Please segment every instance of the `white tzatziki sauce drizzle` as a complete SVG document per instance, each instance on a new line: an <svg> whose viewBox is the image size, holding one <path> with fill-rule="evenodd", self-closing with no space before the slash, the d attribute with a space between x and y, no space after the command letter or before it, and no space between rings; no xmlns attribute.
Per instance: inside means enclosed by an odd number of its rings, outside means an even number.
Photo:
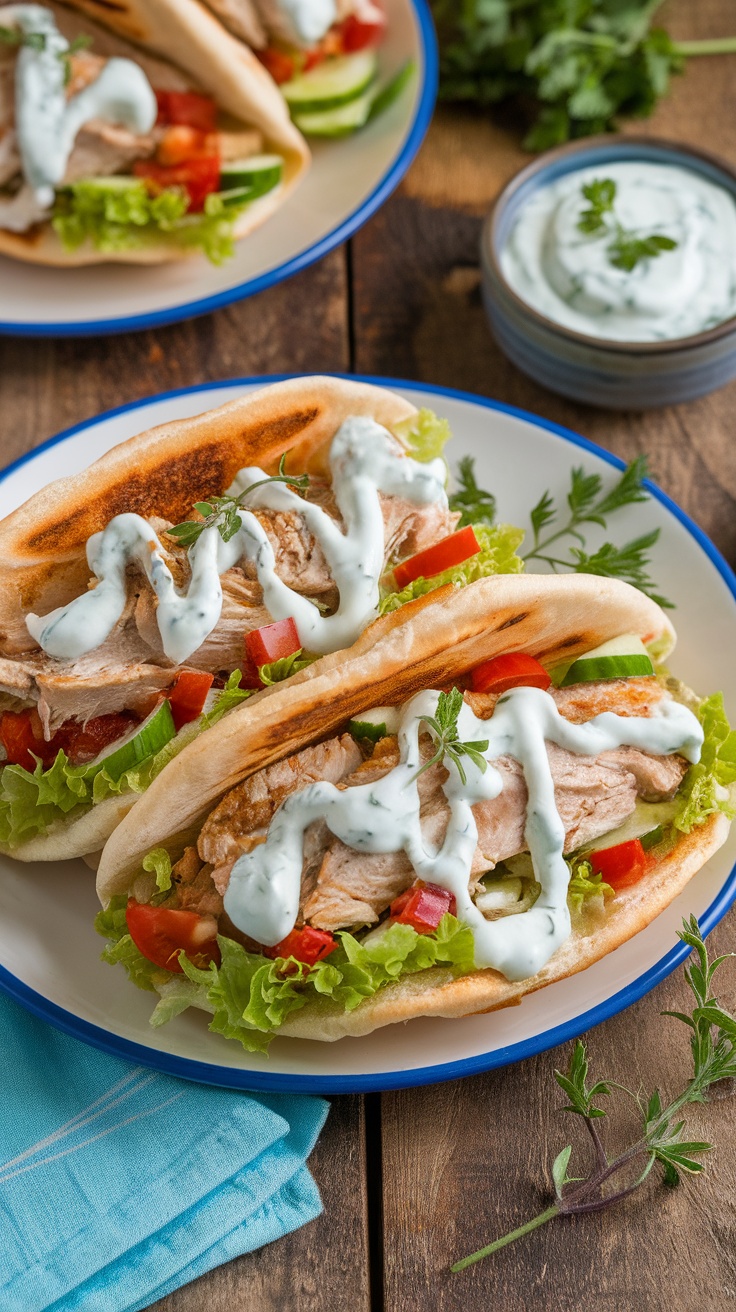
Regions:
<svg viewBox="0 0 736 1312"><path fill-rule="evenodd" d="M641 161L625 161L574 171L539 189L523 203L500 253L500 267L509 286L536 311L558 324L584 334L606 340L655 342L689 336L714 326L736 314L736 200L725 188L684 167ZM585 234L577 225L589 203L582 195L582 185L608 178L615 183L614 217L636 236L663 235L677 242L676 248L640 260L631 271L613 266L607 249L615 232L611 215L606 216L608 232Z"/></svg>
<svg viewBox="0 0 736 1312"><path fill-rule="evenodd" d="M254 563L265 605L274 620L294 619L302 647L314 653L331 652L351 645L375 615L379 598L379 580L384 568L384 525L379 493L403 497L418 505L439 504L446 508L445 466L441 458L423 464L408 456L385 428L366 416L347 417L332 440L330 455L333 493L346 531L324 510L280 483L267 482L252 493L251 506L298 513L321 547L339 594L339 607L333 615L322 615L313 602L293 590L278 577L274 552L266 532L251 510L240 511L241 528L226 544L215 524L203 531L188 553L192 576L185 594L176 587L160 541L146 520L135 514L120 514L87 542L87 559L99 585L42 618L30 613L26 618L27 629L45 652L60 659L74 659L104 643L123 613L126 600L126 567L134 561L146 573L159 601L156 614L166 656L180 664L199 648L217 624L223 606L220 575L243 559ZM234 495L267 477L262 470L252 467L240 471L231 489Z"/></svg>
<svg viewBox="0 0 736 1312"><path fill-rule="evenodd" d="M155 95L142 69L132 60L115 57L108 60L96 80L67 101L65 55L70 45L59 31L52 11L40 5L16 5L0 8L0 22L13 24L27 34L43 38L42 48L22 44L18 54L15 72L15 105L16 131L24 178L41 207L48 208L53 204L55 187L62 182L77 134L86 122L97 119L124 126L136 133L150 132L156 121L157 107Z"/></svg>
<svg viewBox="0 0 736 1312"><path fill-rule="evenodd" d="M583 724L572 724L561 716L552 697L539 689L521 687L501 696L490 720L481 720L464 704L457 719L460 741L489 740L485 773L469 759L463 761L467 781L464 785L453 761L445 759L449 777L442 786L451 811L445 838L437 850L428 850L422 834L416 774L422 764L418 740L424 718L436 714L439 693L430 690L417 695L404 707L399 733L400 763L378 781L341 789L327 782L316 782L285 798L271 822L266 841L235 861L224 899L225 912L242 932L269 947L281 942L295 925L299 909L305 829L315 821L323 821L334 836L358 852L392 853L404 850L419 878L440 885L455 894L458 919L472 928L477 968L492 967L513 981L527 978L539 971L569 935L571 926L567 900L569 869L563 857L565 830L556 807L553 779L545 742L552 742L569 751L591 757L627 744L658 756L678 753L697 763L703 740L702 728L691 711L675 701L662 701L650 717L624 717L608 711ZM541 892L530 910L489 922L473 903L469 890L470 871L478 839L472 804L497 797L503 788L502 777L490 762L506 754L520 762L528 792L525 837Z"/></svg>

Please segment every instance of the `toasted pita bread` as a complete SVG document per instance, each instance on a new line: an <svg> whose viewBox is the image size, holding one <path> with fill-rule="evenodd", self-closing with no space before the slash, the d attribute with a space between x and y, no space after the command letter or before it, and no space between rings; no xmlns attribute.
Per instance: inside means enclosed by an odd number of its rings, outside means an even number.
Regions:
<svg viewBox="0 0 736 1312"><path fill-rule="evenodd" d="M310 155L306 142L292 123L287 108L272 78L248 48L228 33L213 15L194 0L124 0L111 6L108 0L84 0L62 5L53 0L43 0L53 12L60 30L69 41L82 34L92 37L94 52L106 56L124 56L140 64L156 86L168 89L197 89L212 96L220 107L241 124L261 130L266 146L285 159L282 185L255 201L239 219L233 235L239 240L265 221L292 191L309 165ZM75 251L66 251L49 222L19 234L0 228L0 254L38 264L69 267L105 262L113 258L118 262L152 264L187 258L194 253L163 241L150 246L118 252L113 257L86 244ZM161 58L152 60L146 52L152 52Z"/></svg>
<svg viewBox="0 0 736 1312"><path fill-rule="evenodd" d="M445 684L492 656L514 650L528 651L551 667L624 632L636 633L646 642L675 636L669 621L658 605L629 585L614 580L582 575L558 576L518 575L485 578L458 590L448 586L373 622L349 651L324 657L279 688L279 700L251 699L180 754L153 784L106 844L98 870L98 892L103 903L129 888L140 872L142 856L162 845L178 856L219 799L238 782L272 762L330 734L342 722L377 704L399 704L422 688Z"/></svg>
<svg viewBox="0 0 736 1312"><path fill-rule="evenodd" d="M485 659L509 650L525 650L549 665L574 656L624 631L636 633L645 641L675 638L669 620L656 604L625 583L587 576L519 576L490 577L458 590L446 587L375 622L345 657L326 657L290 681L279 703L249 702L187 749L151 787L134 813L119 826L103 850L96 885L104 906L116 894L133 892L141 901L151 896L152 877L140 874L142 857L154 847L166 847L174 858L197 837L203 821L223 795L239 781L276 760L328 735L346 720L377 704L398 704L423 687L448 683ZM456 979L448 969L439 968L413 975L385 988L350 1013L324 999L291 1015L278 1034L325 1041L366 1034L381 1026L421 1016L461 1017L520 1003L524 995L585 969L639 932L664 910L726 839L730 825L720 813L683 836L642 882L620 893L596 926L576 930L536 976L513 983L490 968Z"/></svg>

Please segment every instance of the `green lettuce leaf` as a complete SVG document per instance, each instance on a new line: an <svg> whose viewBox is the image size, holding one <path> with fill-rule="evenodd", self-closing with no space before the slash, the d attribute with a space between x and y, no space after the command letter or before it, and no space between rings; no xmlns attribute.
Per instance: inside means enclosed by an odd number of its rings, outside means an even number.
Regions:
<svg viewBox="0 0 736 1312"><path fill-rule="evenodd" d="M379 614L390 613L402 605L449 583L459 586L464 586L481 578L498 574L517 574L523 571L524 563L516 553L524 537L524 531L510 525L489 526L475 523L474 530L481 549L477 555L462 563L428 579L419 578L400 591L386 593L379 604Z"/></svg>
<svg viewBox="0 0 736 1312"><path fill-rule="evenodd" d="M437 416L434 412L427 408L421 408L417 414L395 425L393 429L394 433L407 444L413 458L421 462L428 462L443 455L445 445L452 435L448 420Z"/></svg>
<svg viewBox="0 0 736 1312"><path fill-rule="evenodd" d="M269 686L284 680L306 668L320 658L315 654L304 654L301 648L290 655L273 662L263 665L258 668L259 677L264 685Z"/></svg>
<svg viewBox="0 0 736 1312"><path fill-rule="evenodd" d="M157 195L151 195L143 180L117 178L113 180L97 179L83 180L64 187L58 192L52 221L54 229L67 250L75 250L88 242L103 253L112 254L161 242L201 250L213 264L220 264L234 253L233 229L248 200L239 205L227 205L216 195L208 198L203 214L188 214L188 197L182 188L167 188Z"/></svg>
<svg viewBox="0 0 736 1312"><path fill-rule="evenodd" d="M724 706L723 694L719 692L703 700L698 707L697 714L704 731L704 740L700 761L689 768L677 796L680 806L673 820L676 829L684 833L690 832L694 826L701 824L713 813L720 811L732 819L736 814L726 790L736 779L736 731L731 730Z"/></svg>
<svg viewBox="0 0 736 1312"><path fill-rule="evenodd" d="M232 710L253 695L256 690L239 688L242 675L241 670L235 670L229 677L224 688L219 691L211 710L203 714L198 721L194 722L197 727L194 736L200 732L210 728Z"/></svg>
<svg viewBox="0 0 736 1312"><path fill-rule="evenodd" d="M101 959L111 965L122 964L130 979L138 988L152 992L172 977L170 972L161 969L148 960L135 945L128 931L126 916L127 896L122 895L112 898L108 907L97 914L94 924L95 930L109 941L101 955Z"/></svg>
<svg viewBox="0 0 736 1312"><path fill-rule="evenodd" d="M273 961L249 952L229 938L219 937L222 964L199 970L181 953L180 960L186 979L161 970L146 961L131 942L125 922L125 899L114 899L109 908L97 916L96 929L112 939L102 958L112 963L121 962L138 988L156 988L161 997L151 1021L157 1027L192 1005L212 1013L211 1030L238 1041L249 1051L265 1051L274 1034L292 1012L325 999L349 1012L386 985L402 976L438 966L448 966L456 976L474 970L472 930L447 913L434 934L419 935L410 925L394 924L361 942L347 932L338 934L340 944L327 959L310 968L292 958Z"/></svg>
<svg viewBox="0 0 736 1312"><path fill-rule="evenodd" d="M172 865L170 856L165 848L156 848L151 851L143 858L142 865L144 871L154 873L156 877L156 886L160 892L167 892L171 887L171 882Z"/></svg>
<svg viewBox="0 0 736 1312"><path fill-rule="evenodd" d="M568 905L574 914L580 913L586 901L590 898L602 896L606 898L614 896L614 889L604 881L600 872L594 873L590 862L586 860L578 860L572 864L570 882L568 888Z"/></svg>

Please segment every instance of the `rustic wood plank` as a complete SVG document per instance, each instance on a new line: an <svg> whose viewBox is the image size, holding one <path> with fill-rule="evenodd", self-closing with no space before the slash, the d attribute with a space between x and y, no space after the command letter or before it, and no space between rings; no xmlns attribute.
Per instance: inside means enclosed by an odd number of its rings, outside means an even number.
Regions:
<svg viewBox="0 0 736 1312"><path fill-rule="evenodd" d="M0 338L0 464L5 464L59 430L98 412L160 391L214 379L265 373L339 371L349 369L346 254L340 250L283 286L207 317L141 334L59 341ZM365 1141L362 1102L359 1098L336 1099L311 1163L325 1198L327 1212L312 1224L261 1251L214 1272L157 1304L155 1312L187 1312L205 1305L213 1312L280 1312L286 1306L296 1312L313 1312L322 1307L341 1308L345 1288L351 1290L351 1308L363 1312L369 1307L368 1250L364 1175Z"/></svg>
<svg viewBox="0 0 736 1312"><path fill-rule="evenodd" d="M568 1060L569 1047L488 1076L444 1086L383 1095L384 1312L479 1312L491 1303L507 1312L574 1312L593 1306L606 1312L721 1311L736 1295L736 1103L724 1099L692 1114L693 1136L714 1140L719 1148L705 1178L669 1192L660 1185L602 1217L557 1222L463 1274L449 1275L450 1263L535 1214L549 1203L548 1162L571 1139L586 1153L584 1135L556 1112L562 1100L550 1073ZM538 386L506 361L491 336L480 300L478 246L481 221L501 187L527 159L506 127L482 112L441 108L423 150L401 189L352 243L355 369L402 376L474 391L520 406L580 431L627 459L645 450L655 477L711 535L732 562L736 560L736 456L731 432L736 384L688 406L618 415L567 402ZM686 992L680 972L648 998L590 1035L591 1056L598 1067L632 1085L679 1087L689 1070L688 1040L676 1022L660 1019L660 1010L684 1004ZM714 149L736 160L736 83L733 59L694 60L645 130ZM662 10L662 21L681 38L731 33L734 21L727 0L706 0L697 6L674 0ZM714 951L734 948L733 917L713 937ZM634 1120L622 1106L619 1144ZM733 1002L736 989L733 972L724 995Z"/></svg>

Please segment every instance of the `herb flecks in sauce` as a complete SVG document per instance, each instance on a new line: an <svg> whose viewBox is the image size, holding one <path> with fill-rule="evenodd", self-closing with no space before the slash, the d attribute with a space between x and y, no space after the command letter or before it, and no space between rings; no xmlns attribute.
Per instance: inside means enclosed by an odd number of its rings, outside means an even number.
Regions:
<svg viewBox="0 0 736 1312"><path fill-rule="evenodd" d="M617 187L612 179L597 179L582 186L581 192L589 207L581 212L577 225L580 232L594 236L606 236L611 238L606 249L610 263L615 267L627 272L633 271L640 260L659 257L663 252L677 249L678 241L659 233L643 235L634 230L628 229L617 219L614 205Z"/></svg>

